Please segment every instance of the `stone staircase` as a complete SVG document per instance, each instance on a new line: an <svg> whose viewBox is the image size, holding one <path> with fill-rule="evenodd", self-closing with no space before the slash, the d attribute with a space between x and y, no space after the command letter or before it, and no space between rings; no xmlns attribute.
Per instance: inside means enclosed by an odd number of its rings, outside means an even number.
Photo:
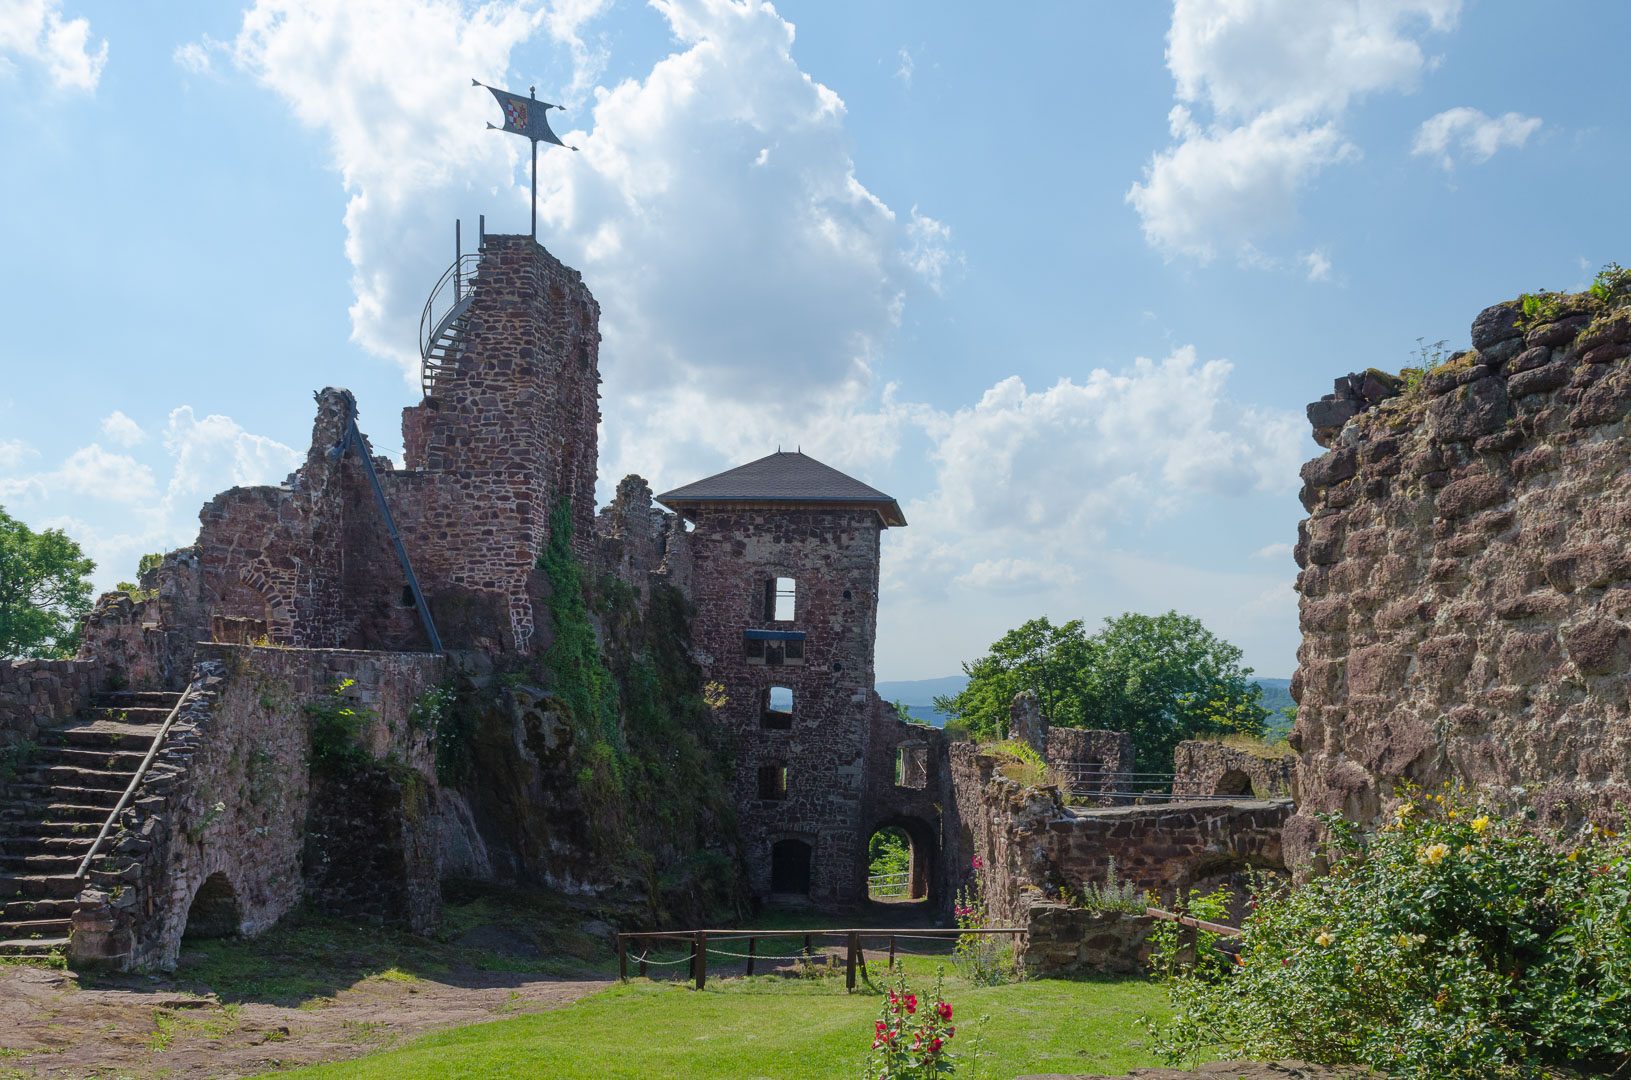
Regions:
<svg viewBox="0 0 1631 1080"><path fill-rule="evenodd" d="M100 695L83 715L42 735L38 750L13 781L0 788L0 955L39 955L62 949L67 943L79 882L75 874L105 821L122 796L180 695L166 692L117 692Z"/></svg>

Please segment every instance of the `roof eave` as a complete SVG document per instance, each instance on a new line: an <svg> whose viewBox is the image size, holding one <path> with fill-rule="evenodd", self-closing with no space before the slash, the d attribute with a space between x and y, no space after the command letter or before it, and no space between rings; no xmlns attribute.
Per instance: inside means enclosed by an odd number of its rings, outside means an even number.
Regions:
<svg viewBox="0 0 1631 1080"><path fill-rule="evenodd" d="M653 497L655 501L680 514L708 507L739 508L745 505L759 505L767 507L790 508L806 507L824 509L838 507L873 510L878 514L885 527L905 527L907 522L897 501L892 499L865 500L861 499L812 497L791 499L783 498L715 496L696 498L687 497L671 492Z"/></svg>

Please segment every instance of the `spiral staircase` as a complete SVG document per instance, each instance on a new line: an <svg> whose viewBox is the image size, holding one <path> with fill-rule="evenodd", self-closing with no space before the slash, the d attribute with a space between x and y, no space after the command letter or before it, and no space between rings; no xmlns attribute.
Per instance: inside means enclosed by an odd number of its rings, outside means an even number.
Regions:
<svg viewBox="0 0 1631 1080"><path fill-rule="evenodd" d="M469 321L474 288L481 260L480 252L459 256L438 281L426 303L421 319L420 342L422 360L421 381L424 396L433 398L439 381L454 372L463 350Z"/></svg>

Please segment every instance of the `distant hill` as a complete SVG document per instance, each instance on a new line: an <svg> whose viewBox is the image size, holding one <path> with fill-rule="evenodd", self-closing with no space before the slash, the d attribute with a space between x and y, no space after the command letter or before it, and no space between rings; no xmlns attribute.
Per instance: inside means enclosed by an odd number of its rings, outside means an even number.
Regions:
<svg viewBox="0 0 1631 1080"><path fill-rule="evenodd" d="M919 680L879 681L875 688L884 701L903 703L914 718L938 727L943 725L947 717L933 707L933 697L958 694L967 685L967 677L962 675ZM1262 689L1262 704L1271 713L1268 726L1271 732L1290 730L1290 723L1280 710L1293 704L1289 691L1290 679L1258 678L1257 682Z"/></svg>

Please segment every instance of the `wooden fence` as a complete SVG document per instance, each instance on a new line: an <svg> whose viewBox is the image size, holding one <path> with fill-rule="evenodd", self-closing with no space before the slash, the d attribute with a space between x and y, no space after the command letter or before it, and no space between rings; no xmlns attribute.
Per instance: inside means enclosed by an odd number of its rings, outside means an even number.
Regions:
<svg viewBox="0 0 1631 1080"><path fill-rule="evenodd" d="M619 933L617 939L620 979L627 981L632 960L640 976L646 976L650 967L688 965L689 977L699 991L706 986L710 957L746 960L746 975L752 976L760 962L794 960L811 964L816 956L815 941L820 938L841 938L845 945L846 989L855 989L858 970L864 977L867 972L863 942L887 940L888 968L894 968L899 941L954 941L965 935L1005 934L1020 937L1028 932L1022 928L940 929L879 929L847 928L843 929L747 930L708 930ZM800 944L797 953L758 953L760 941L797 940ZM690 947L687 955L671 960L652 959L651 954L661 943L677 943L681 948ZM722 945L746 942L746 953L726 948Z"/></svg>

